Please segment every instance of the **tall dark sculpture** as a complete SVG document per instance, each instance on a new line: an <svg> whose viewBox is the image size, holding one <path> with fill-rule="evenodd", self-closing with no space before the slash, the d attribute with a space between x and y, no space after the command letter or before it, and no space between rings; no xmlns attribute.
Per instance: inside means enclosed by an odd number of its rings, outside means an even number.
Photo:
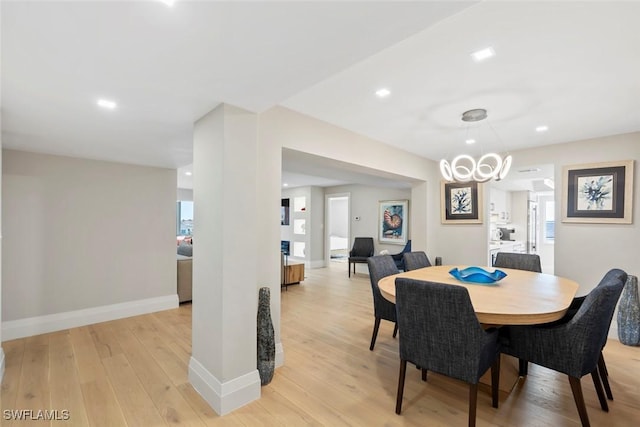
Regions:
<svg viewBox="0 0 640 427"><path fill-rule="evenodd" d="M275 366L275 347L274 330L270 312L270 290L267 286L259 289L259 300L257 318L257 367L261 380L261 385L266 385L270 383L273 377Z"/></svg>

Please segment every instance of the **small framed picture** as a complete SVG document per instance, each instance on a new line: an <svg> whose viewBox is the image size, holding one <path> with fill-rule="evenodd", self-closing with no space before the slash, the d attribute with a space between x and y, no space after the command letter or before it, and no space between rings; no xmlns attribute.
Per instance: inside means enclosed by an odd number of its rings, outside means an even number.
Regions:
<svg viewBox="0 0 640 427"><path fill-rule="evenodd" d="M633 188L633 175L634 160L564 166L563 173L562 222L575 223L609 223L632 224Z"/></svg>
<svg viewBox="0 0 640 427"><path fill-rule="evenodd" d="M406 244L408 231L408 200L393 200L389 201L379 201L379 235L378 239L381 243L400 244Z"/></svg>
<svg viewBox="0 0 640 427"><path fill-rule="evenodd" d="M483 219L482 212L482 186L476 182L460 183L453 183L442 181L441 186L441 222L444 224L481 224Z"/></svg>

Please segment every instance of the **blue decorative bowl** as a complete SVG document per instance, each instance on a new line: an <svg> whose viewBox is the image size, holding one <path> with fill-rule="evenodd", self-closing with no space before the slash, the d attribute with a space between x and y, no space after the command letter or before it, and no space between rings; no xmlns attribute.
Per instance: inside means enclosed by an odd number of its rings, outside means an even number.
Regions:
<svg viewBox="0 0 640 427"><path fill-rule="evenodd" d="M465 282L484 284L492 284L502 279L508 275L504 272L497 269L492 272L490 272L479 267L469 267L462 270L454 268L448 272L458 280Z"/></svg>

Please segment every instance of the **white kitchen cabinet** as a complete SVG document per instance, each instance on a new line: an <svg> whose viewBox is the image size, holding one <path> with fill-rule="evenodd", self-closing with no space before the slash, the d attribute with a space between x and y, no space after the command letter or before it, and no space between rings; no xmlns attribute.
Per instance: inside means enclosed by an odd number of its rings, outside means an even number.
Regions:
<svg viewBox="0 0 640 427"><path fill-rule="evenodd" d="M498 243L491 243L489 247L488 265L492 266L496 256L498 252L522 253L526 253L526 245L524 241L501 241Z"/></svg>
<svg viewBox="0 0 640 427"><path fill-rule="evenodd" d="M511 222L511 192L501 190L494 188L490 188L490 215L491 222L498 224L505 224Z"/></svg>

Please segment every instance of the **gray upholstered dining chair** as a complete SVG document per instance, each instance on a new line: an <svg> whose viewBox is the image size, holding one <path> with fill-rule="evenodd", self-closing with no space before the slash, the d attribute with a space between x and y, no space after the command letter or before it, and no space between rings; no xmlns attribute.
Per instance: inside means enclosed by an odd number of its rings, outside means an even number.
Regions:
<svg viewBox="0 0 640 427"><path fill-rule="evenodd" d="M608 378L608 372L604 358L603 352L601 351L598 363L598 371L599 377L602 381L606 395L609 400L613 400L613 396ZM554 324L560 324L565 323L572 319L585 301L586 296L583 296L574 298L567 312L563 318ZM629 276L623 270L614 268L607 272L603 278L597 286L600 286L606 283L611 279L617 278L626 282ZM609 326L611 323L612 317L609 321Z"/></svg>
<svg viewBox="0 0 640 427"><path fill-rule="evenodd" d="M405 271L409 271L421 268L428 267L432 265L425 252L421 251L416 251L414 252L409 252L404 254L404 266Z"/></svg>
<svg viewBox="0 0 640 427"><path fill-rule="evenodd" d="M424 381L426 371L430 370L469 383L469 426L475 426L478 382L481 376L491 367L492 386L492 406L498 408L498 391L500 366L498 331L494 328L484 330L478 321L471 302L468 291L465 287L417 280L399 277L396 281L396 307L398 324L400 331L400 368L396 408L397 415L401 412L407 361L422 368Z"/></svg>
<svg viewBox="0 0 640 427"><path fill-rule="evenodd" d="M500 252L496 256L493 267L502 268L509 268L529 271L534 272L542 272L540 258L538 254L534 254Z"/></svg>
<svg viewBox="0 0 640 427"><path fill-rule="evenodd" d="M581 377L587 374L591 374L602 409L609 410L598 374L598 362L606 340L614 310L626 280L626 273L620 271L615 274L608 274L599 285L588 294L574 316L567 323L555 323L550 325L518 326L506 326L501 329L503 345L502 352L565 374L568 376L578 412L583 426L590 426L581 386Z"/></svg>
<svg viewBox="0 0 640 427"><path fill-rule="evenodd" d="M349 273L349 278L351 274L351 266L353 263L353 271L355 275L356 263L367 263L367 260L369 257L374 255L374 243L373 238L369 237L356 237L352 248L349 253L348 261Z"/></svg>
<svg viewBox="0 0 640 427"><path fill-rule="evenodd" d="M374 348L380 323L382 319L395 323L394 328L393 337L395 338L397 334L398 328L396 321L396 309L395 304L389 301L383 297L378 286L378 281L383 278L391 275L400 273L391 255L379 255L377 256L369 257L367 261L369 269L371 286L373 297L375 321L370 347L371 352Z"/></svg>
<svg viewBox="0 0 640 427"><path fill-rule="evenodd" d="M493 266L499 268L509 268L528 271L542 273L541 264L539 255L535 254L499 252L496 256ZM519 362L519 376L527 376L528 364L526 360L520 359Z"/></svg>

